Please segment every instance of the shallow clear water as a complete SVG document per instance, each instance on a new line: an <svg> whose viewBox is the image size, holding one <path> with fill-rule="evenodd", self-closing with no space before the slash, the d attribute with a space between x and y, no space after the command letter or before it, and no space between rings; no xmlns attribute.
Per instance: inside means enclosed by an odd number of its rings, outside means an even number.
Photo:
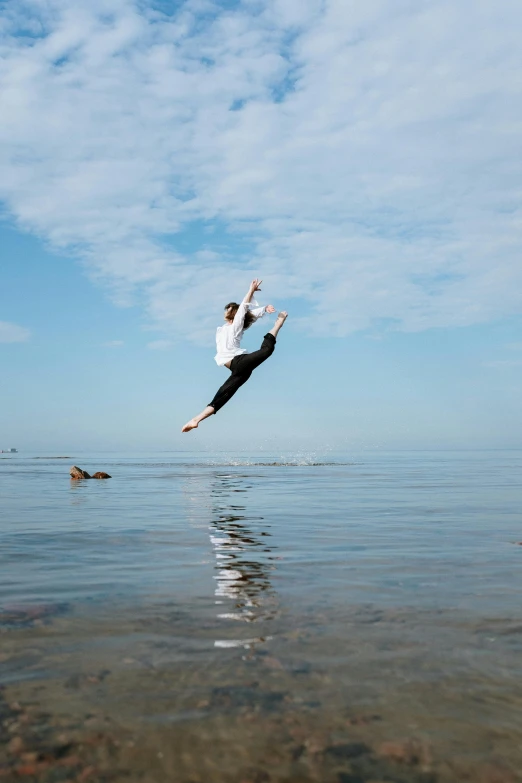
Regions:
<svg viewBox="0 0 522 783"><path fill-rule="evenodd" d="M17 776L23 763L37 780L59 780L57 769L73 779L92 767L94 779L213 781L437 781L466 780L490 783L515 781L522 766L521 706L522 590L522 451L332 455L163 453L152 455L81 454L62 460L42 455L0 455L0 663L8 721L6 743L19 734L25 750L6 748L4 774ZM61 763L59 751L40 749L66 729L76 767ZM111 473L111 480L73 482L67 477L71 465ZM29 719L30 710L43 710L47 718ZM85 740L95 730L98 744Z"/></svg>

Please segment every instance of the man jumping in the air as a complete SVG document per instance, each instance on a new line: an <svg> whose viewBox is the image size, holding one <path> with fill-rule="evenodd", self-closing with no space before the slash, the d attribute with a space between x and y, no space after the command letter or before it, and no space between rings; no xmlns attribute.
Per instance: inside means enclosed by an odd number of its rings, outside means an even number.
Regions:
<svg viewBox="0 0 522 783"><path fill-rule="evenodd" d="M184 425L181 432L187 432L197 427L201 421L218 412L250 377L254 369L270 357L274 350L277 334L287 318L287 313L283 311L279 313L273 328L265 335L260 349L249 354L239 346L244 333L255 321L266 313L274 313L275 309L271 304L264 307L252 307L251 303L255 292L260 290L261 280L254 279L241 304L231 303L224 308L225 324L217 328L216 339L217 347L216 364L227 367L232 374L217 392L214 398L202 412Z"/></svg>

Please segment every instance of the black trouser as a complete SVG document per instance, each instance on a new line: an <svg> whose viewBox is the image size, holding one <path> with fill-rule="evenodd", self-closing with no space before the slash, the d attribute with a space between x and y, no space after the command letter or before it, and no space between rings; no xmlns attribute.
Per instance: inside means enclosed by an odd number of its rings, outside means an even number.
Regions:
<svg viewBox="0 0 522 783"><path fill-rule="evenodd" d="M264 338L260 349L254 352L238 355L232 359L230 367L231 375L226 382L222 385L209 405L213 407L215 413L227 403L236 392L250 377L254 369L255 369L272 355L275 347L276 339L271 333L267 333Z"/></svg>

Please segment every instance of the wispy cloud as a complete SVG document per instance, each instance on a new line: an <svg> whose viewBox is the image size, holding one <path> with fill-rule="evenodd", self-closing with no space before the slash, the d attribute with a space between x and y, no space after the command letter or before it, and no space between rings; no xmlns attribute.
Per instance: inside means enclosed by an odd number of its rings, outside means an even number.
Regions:
<svg viewBox="0 0 522 783"><path fill-rule="evenodd" d="M13 343L24 342L30 339L30 331L26 328L13 323L0 321L0 343Z"/></svg>
<svg viewBox="0 0 522 783"><path fill-rule="evenodd" d="M102 343L103 347L116 348L122 347L124 345L124 341L122 340L112 340Z"/></svg>
<svg viewBox="0 0 522 783"><path fill-rule="evenodd" d="M483 362L483 366L491 368L505 368L522 367L522 359L501 359L497 360L494 360Z"/></svg>
<svg viewBox="0 0 522 783"><path fill-rule="evenodd" d="M260 3L244 0L228 8L216 0L186 0L169 16L133 0L47 0L22 0L7 7L0 31L4 65L1 75L0 196L19 225L82 261L89 275L107 288L116 303L142 302L151 324L168 338L180 332L203 340L225 300L238 296L254 271L269 279L268 291L282 303L291 293L308 301L308 314L299 320L303 328L336 335L383 322L405 331L483 322L522 310L521 213L522 117L520 28L522 7L517 0L496 4L446 0L425 3L339 0L270 0Z"/></svg>
<svg viewBox="0 0 522 783"><path fill-rule="evenodd" d="M147 344L147 348L151 350L168 350L172 345L172 341L164 339L152 341Z"/></svg>

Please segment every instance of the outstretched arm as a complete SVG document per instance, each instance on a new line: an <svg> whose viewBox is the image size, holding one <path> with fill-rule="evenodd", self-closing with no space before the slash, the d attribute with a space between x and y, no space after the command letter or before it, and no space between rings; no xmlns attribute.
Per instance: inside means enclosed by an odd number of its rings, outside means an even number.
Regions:
<svg viewBox="0 0 522 783"><path fill-rule="evenodd" d="M256 320L264 316L265 312L266 313L270 314L275 312L275 307L272 305L268 305L261 307L254 307L256 308L249 307L248 310L256 319Z"/></svg>
<svg viewBox="0 0 522 783"><path fill-rule="evenodd" d="M243 328L245 315L249 307L248 307L256 291L260 290L260 285L262 281L258 279L254 279L251 284L237 311L233 320L233 327L235 332L240 332Z"/></svg>
<svg viewBox="0 0 522 783"><path fill-rule="evenodd" d="M252 299L255 292L261 290L260 286L262 282L260 279L254 279L251 283L247 293L243 299L243 303L250 303Z"/></svg>
<svg viewBox="0 0 522 783"><path fill-rule="evenodd" d="M261 290L260 287L262 281L258 279L253 280L247 293L244 298L243 302L249 304L251 301L255 292ZM260 317L265 314L265 312L270 314L275 312L275 309L273 305L267 305L263 307L248 308L250 312L256 316L256 318Z"/></svg>
<svg viewBox="0 0 522 783"><path fill-rule="evenodd" d="M251 281L249 288L244 297L242 301L247 303L245 304L250 304L254 295L256 291L261 291L261 286L262 280L259 280L256 276L256 279Z"/></svg>

